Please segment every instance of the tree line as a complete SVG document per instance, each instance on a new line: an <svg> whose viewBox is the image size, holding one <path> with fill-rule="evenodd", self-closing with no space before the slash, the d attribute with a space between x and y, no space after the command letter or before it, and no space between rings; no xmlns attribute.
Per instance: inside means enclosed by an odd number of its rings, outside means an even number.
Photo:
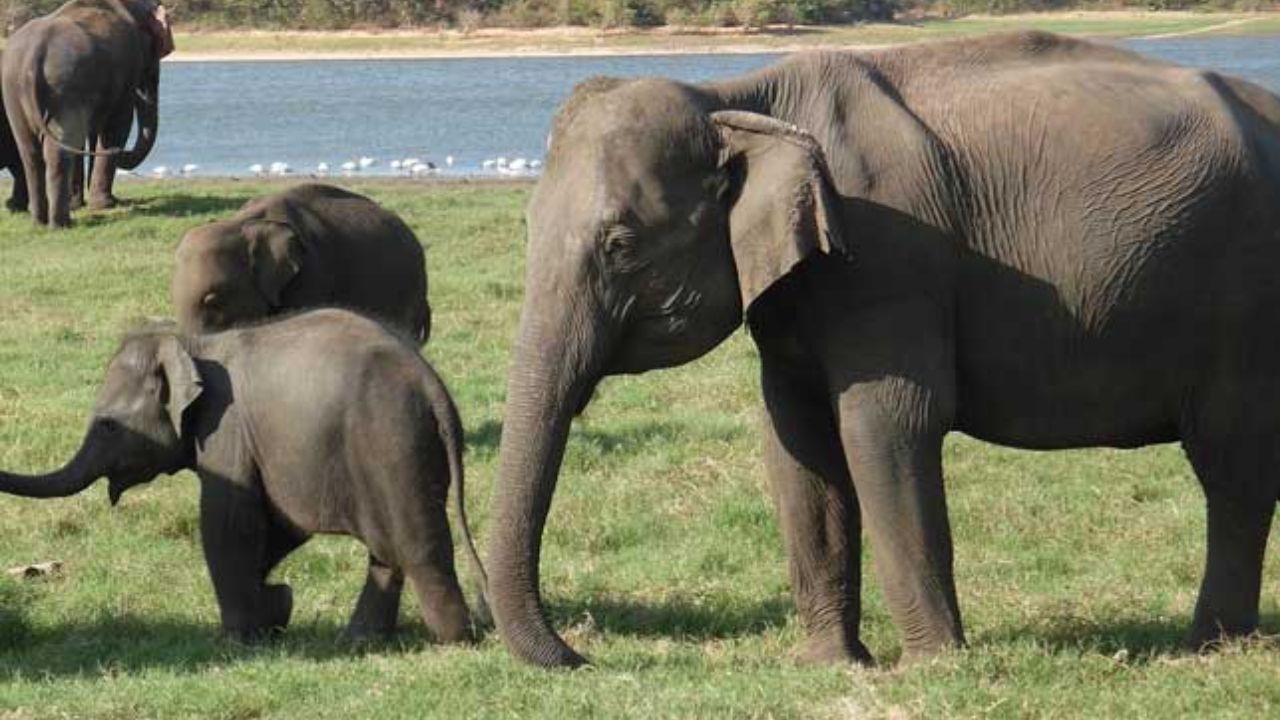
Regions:
<svg viewBox="0 0 1280 720"><path fill-rule="evenodd" d="M181 25L203 27L324 29L418 27L448 27L466 31L485 26L530 27L573 25L597 27L708 26L760 26L773 23L826 24L892 20L896 14L908 10L925 10L943 14L992 13L1060 9L1081 6L1080 0L165 0ZM13 28L30 18L54 10L65 0L0 0L6 27ZM1155 9L1237 6L1254 0L1114 0L1115 4Z"/></svg>

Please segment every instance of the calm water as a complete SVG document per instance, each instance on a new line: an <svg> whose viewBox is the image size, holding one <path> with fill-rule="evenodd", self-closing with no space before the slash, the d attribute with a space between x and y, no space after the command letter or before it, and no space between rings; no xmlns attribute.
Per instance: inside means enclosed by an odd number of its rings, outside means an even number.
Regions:
<svg viewBox="0 0 1280 720"><path fill-rule="evenodd" d="M366 172L390 173L389 160L414 156L443 166L445 155L455 156L454 174L481 174L483 160L502 157L540 159L551 115L576 82L594 75L667 77L698 82L746 72L774 62L777 54L700 55L588 58L467 59L396 61L339 61L166 64L163 71L161 129L157 146L140 172L148 173L161 164L172 169L191 162L199 165L198 175L248 175L250 165L285 161L297 172L311 172L321 161L337 170L342 163L365 155L379 161ZM1280 92L1280 37L1128 41L1127 46L1155 57L1240 75Z"/></svg>

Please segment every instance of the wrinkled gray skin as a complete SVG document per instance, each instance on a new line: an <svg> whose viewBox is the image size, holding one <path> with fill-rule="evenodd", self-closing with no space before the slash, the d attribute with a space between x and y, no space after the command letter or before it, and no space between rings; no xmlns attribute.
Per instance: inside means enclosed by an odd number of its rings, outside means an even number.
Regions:
<svg viewBox="0 0 1280 720"><path fill-rule="evenodd" d="M105 475L113 505L125 490L161 474L193 469L201 479L200 534L226 634L249 641L287 625L293 605L289 586L266 583L272 568L315 533L351 535L363 541L369 551L368 577L347 630L355 638L392 633L405 575L413 582L427 626L442 643L473 640L472 623L455 574L452 542L445 508L450 484L455 485L456 510L468 554L484 588L484 572L473 546L464 508L461 422L445 386L412 346L373 321L348 311L329 309L305 313L254 327L195 337L160 329L130 335L110 362L83 445L66 467L44 476L22 476L0 472L0 492L32 497L63 497L79 492Z"/></svg>
<svg viewBox="0 0 1280 720"><path fill-rule="evenodd" d="M232 217L189 230L178 245L171 285L173 307L181 327L190 334L218 330L287 311L324 305L349 307L381 319L425 344L430 333L431 321L423 248L411 230L395 215L363 196L323 184L305 184L251 201Z"/></svg>
<svg viewBox="0 0 1280 720"><path fill-rule="evenodd" d="M72 0L52 13L26 23L8 39L1 67L5 111L16 141L28 187L30 213L36 223L59 227L69 226L72 196L78 194L75 168L80 168L87 143L96 155L90 185L89 207L108 207L115 204L112 189L116 168L133 169L142 163L154 144L158 123L159 59L172 48L172 34L155 0ZM136 115L139 131L134 147L125 149Z"/></svg>
<svg viewBox="0 0 1280 720"><path fill-rule="evenodd" d="M1224 76L1152 62L1111 47L1031 32L862 52L798 54L751 75L699 87L662 80L590 81L578 87L555 119L545 171L530 202L526 296L509 381L489 567L495 620L514 654L542 666L574 666L584 661L548 626L538 582L540 544L572 418L604 376L683 364L711 350L745 319L761 354L765 457L788 550L794 599L807 636L803 658L870 660L859 635L861 534L865 523L883 593L910 659L964 642L952 571L952 546L942 479L941 445L950 430L1020 448L1132 447L1181 440L1208 499L1208 559L1188 641L1196 647L1256 628L1263 552L1280 483L1280 337L1273 330L1280 296L1280 99L1254 85Z"/></svg>
<svg viewBox="0 0 1280 720"><path fill-rule="evenodd" d="M26 212L28 208L28 198L21 160L11 129L5 116L0 112L0 167L9 171L13 179L13 186L10 198L5 203L10 212ZM3 107L3 97L0 91L0 107ZM0 52L0 67L3 66L3 56Z"/></svg>

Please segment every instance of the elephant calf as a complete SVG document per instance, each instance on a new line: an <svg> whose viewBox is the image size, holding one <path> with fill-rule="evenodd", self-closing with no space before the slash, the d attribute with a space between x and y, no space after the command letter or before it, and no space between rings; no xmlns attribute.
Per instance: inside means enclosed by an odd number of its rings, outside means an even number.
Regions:
<svg viewBox="0 0 1280 720"><path fill-rule="evenodd" d="M467 552L484 587L484 572L472 541L464 509L461 420L444 384L413 347L373 321L346 311L326 308L265 324L210 335L186 336L168 328L149 328L128 335L109 364L84 443L66 467L44 476L20 476L0 472L0 491L28 497L61 497L80 492L102 476L109 478L109 498L114 505L125 490L162 474L192 468L201 479L201 538L226 634L248 640L287 626L293 605L289 586L266 583L272 568L316 532L359 537L369 549L368 577L347 630L354 637L389 634L395 628L404 575L413 581L427 626L442 643L473 640L469 613L455 574L452 541L445 508L450 482L456 485L456 510Z"/></svg>
<svg viewBox="0 0 1280 720"><path fill-rule="evenodd" d="M413 233L399 218L363 196L324 184L303 184L251 201L232 217L187 231L177 247L171 292L175 313L184 332L193 333L215 331L290 310L329 305L348 307L379 318L424 343L430 335L431 320L423 248Z"/></svg>

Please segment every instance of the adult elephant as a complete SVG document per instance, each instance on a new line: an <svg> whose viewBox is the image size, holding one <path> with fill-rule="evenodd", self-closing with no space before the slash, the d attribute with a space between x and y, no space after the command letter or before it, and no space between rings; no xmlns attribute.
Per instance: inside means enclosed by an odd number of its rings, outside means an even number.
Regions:
<svg viewBox="0 0 1280 720"><path fill-rule="evenodd" d="M573 415L585 407L601 377L681 364L708 352L745 320L760 352L765 407L764 456L777 501L807 658L870 660L859 634L861 529L868 529L878 576L908 658L963 643L941 466L942 437L952 429L1008 446L1043 449L1182 442L1207 497L1209 554L1188 641L1196 646L1256 628L1262 557L1280 481L1280 336L1274 328L1280 290L1280 98L1242 80L1146 60L1116 48L1040 33L1021 33L869 51L805 53L744 77L697 87L658 79L589 81L576 89L554 120L546 169L530 201L526 293L509 382L490 559L493 607L501 635L516 656L547 667L582 664L544 618L538 579L540 543Z"/></svg>
<svg viewBox="0 0 1280 720"><path fill-rule="evenodd" d="M71 0L49 15L32 20L13 33L5 49L2 67L5 112L14 135L28 185L31 215L37 224L70 225L73 162L79 162L87 142L97 148L87 153L96 156L90 186L89 207L113 206L112 187L116 168L134 169L147 157L154 143L158 124L159 60L174 48L164 7L155 0ZM139 136L133 147L125 150L136 115Z"/></svg>

